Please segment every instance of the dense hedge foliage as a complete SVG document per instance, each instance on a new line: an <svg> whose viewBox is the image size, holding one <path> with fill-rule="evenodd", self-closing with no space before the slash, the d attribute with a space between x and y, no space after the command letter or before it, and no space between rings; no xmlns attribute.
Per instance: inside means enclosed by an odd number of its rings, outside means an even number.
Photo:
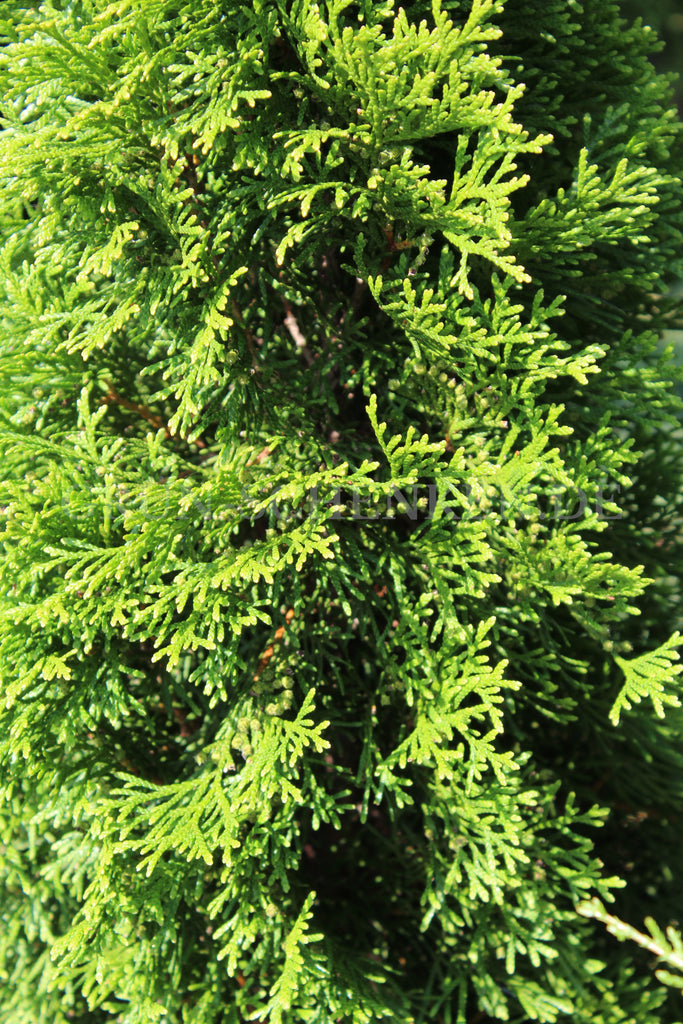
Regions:
<svg viewBox="0 0 683 1024"><path fill-rule="evenodd" d="M681 319L666 290L683 274L682 142L668 84L647 60L654 34L623 22L611 0L358 0L49 0L40 6L5 0L0 11L0 409L2 560L0 564L0 1023L372 1024L483 1024L487 1021L670 1024L679 1017L683 763L683 725L676 649L681 625L681 436L672 362L658 338Z"/></svg>
<svg viewBox="0 0 683 1024"><path fill-rule="evenodd" d="M650 55L653 62L660 72L675 76L675 93L680 115L683 115L683 11L679 0L621 0L620 7L625 17L630 20L641 19L655 30L660 38L660 46Z"/></svg>

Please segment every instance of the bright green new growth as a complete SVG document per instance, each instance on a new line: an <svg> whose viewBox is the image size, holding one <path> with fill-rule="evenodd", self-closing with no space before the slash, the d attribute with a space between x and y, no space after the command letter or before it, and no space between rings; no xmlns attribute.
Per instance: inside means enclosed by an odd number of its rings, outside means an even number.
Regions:
<svg viewBox="0 0 683 1024"><path fill-rule="evenodd" d="M610 0L385 0L255 0L50 0L41 7L5 0L0 15L0 422L3 560L0 566L0 1024L240 1024L484 1024L488 1021L674 1024L680 948L683 759L679 664L682 458L674 369L657 338L681 316L665 292L683 273L682 146L666 83L650 67L651 32L621 22Z"/></svg>

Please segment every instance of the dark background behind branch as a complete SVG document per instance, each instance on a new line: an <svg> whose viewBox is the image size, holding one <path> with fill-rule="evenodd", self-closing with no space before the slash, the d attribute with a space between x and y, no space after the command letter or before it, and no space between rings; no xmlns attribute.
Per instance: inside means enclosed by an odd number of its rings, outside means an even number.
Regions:
<svg viewBox="0 0 683 1024"><path fill-rule="evenodd" d="M645 23L651 26L656 30L664 44L664 48L652 56L653 62L660 72L674 72L677 76L675 87L679 112L683 117L683 0L620 0L624 16L632 20L640 16Z"/></svg>

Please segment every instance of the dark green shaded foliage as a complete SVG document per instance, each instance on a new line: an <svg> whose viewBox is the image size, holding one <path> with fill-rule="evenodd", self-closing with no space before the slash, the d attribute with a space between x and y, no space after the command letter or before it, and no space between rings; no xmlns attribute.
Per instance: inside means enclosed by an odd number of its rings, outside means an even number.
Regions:
<svg viewBox="0 0 683 1024"><path fill-rule="evenodd" d="M641 18L645 24L654 28L661 40L661 47L650 56L659 72L676 75L675 86L679 113L683 114L683 9L679 0L624 0L620 0L620 7L625 17L630 21Z"/></svg>
<svg viewBox="0 0 683 1024"><path fill-rule="evenodd" d="M36 7L7 0L2 8L0 175L0 421L3 561L0 569L1 777L0 1021L15 1024L90 1022L483 1024L487 1021L670 1024L678 1018L682 764L679 666L682 455L674 368L658 337L682 319L667 290L683 273L680 134L668 86L648 62L655 35L620 20L617 5L603 0L412 3L186 0L65 0Z"/></svg>

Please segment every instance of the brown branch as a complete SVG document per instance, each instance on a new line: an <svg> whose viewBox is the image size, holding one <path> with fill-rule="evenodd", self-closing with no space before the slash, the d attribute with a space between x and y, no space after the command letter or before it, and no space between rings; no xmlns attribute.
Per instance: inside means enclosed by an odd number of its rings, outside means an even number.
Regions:
<svg viewBox="0 0 683 1024"><path fill-rule="evenodd" d="M273 642L266 648L259 662L253 681L257 682L260 676L275 652L275 644L280 642L284 636L285 632L285 626L281 626L276 629L273 639ZM285 621L288 626L295 614L294 610L290 608L285 615Z"/></svg>
<svg viewBox="0 0 683 1024"><path fill-rule="evenodd" d="M101 400L101 404L110 404L118 406L136 414L147 421L157 430L163 429L168 439L177 439L177 435L173 434L162 418L148 409L145 405L133 402L121 395L111 383L106 381L108 392ZM201 449L205 449L207 445L200 437L191 442Z"/></svg>
<svg viewBox="0 0 683 1024"><path fill-rule="evenodd" d="M106 382L108 390L107 394L102 400L102 404L115 404L130 411L135 413L144 419L157 429L164 429L168 438L172 436L167 426L159 416L151 412L146 406L133 402L121 395L110 382Z"/></svg>
<svg viewBox="0 0 683 1024"><path fill-rule="evenodd" d="M314 362L314 357L309 348L306 339L299 326L290 303L285 299L283 300L286 313L284 323L291 336L294 341L297 348L302 354L309 368Z"/></svg>
<svg viewBox="0 0 683 1024"><path fill-rule="evenodd" d="M392 258L395 253L420 243L416 240L408 239L400 240L396 240L394 233L393 225L387 223L384 229L384 233L387 240L387 251L381 266L381 271L384 273L389 268Z"/></svg>

